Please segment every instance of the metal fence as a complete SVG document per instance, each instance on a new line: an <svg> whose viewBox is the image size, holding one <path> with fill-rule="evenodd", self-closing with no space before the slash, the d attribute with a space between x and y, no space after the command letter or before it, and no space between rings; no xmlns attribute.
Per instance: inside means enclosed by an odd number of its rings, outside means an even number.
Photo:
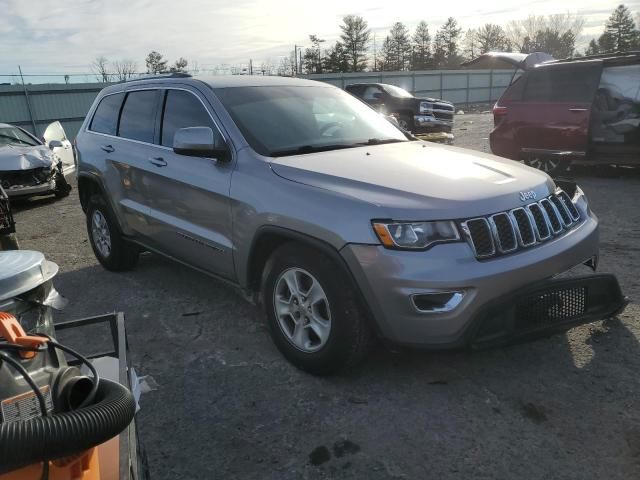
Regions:
<svg viewBox="0 0 640 480"><path fill-rule="evenodd" d="M97 94L107 84L95 83L86 84L60 85L47 84L41 85L0 85L0 122L13 124L24 128L40 137L48 124L57 120L61 122L69 138L74 138L83 121L85 116Z"/></svg>
<svg viewBox="0 0 640 480"><path fill-rule="evenodd" d="M329 83L343 88L349 84L374 82L392 84L403 88L418 96L435 97L451 101L458 106L465 106L476 103L489 103L497 100L509 84L513 74L513 70L436 70L432 71L398 72L372 72L306 75L305 78Z"/></svg>
<svg viewBox="0 0 640 480"><path fill-rule="evenodd" d="M74 138L83 120L98 92L108 84L98 83L79 84L0 85L0 122L18 125L40 136L48 124L57 120L61 121L69 138ZM449 100L460 106L476 103L486 103L495 101L509 84L513 71L509 70L441 70L435 71L400 72L373 72L309 75L304 77L333 84L342 88L349 84L361 82L376 82L393 84L406 89L419 96L431 96Z"/></svg>

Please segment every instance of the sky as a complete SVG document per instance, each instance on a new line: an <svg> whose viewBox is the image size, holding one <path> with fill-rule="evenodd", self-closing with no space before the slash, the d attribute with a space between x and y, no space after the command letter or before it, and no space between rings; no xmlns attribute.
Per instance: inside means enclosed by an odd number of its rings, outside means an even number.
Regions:
<svg viewBox="0 0 640 480"><path fill-rule="evenodd" d="M157 50L172 62L182 56L203 70L222 64L247 64L250 58L258 65L266 60L275 65L296 45L309 46L308 34L316 34L330 43L338 39L340 19L347 14L361 15L367 20L380 44L391 24L400 20L412 29L420 20L427 20L432 33L450 16L455 17L464 29L490 23L505 25L509 20L523 18L531 14L542 15L568 12L586 17L582 43L601 33L604 22L620 0L538 0L446 1L330 0L164 0L0 0L0 74L17 74L17 65L21 65L25 74L62 73L85 73L91 71L91 64L96 57L103 56L110 60L132 59L136 61L139 71L145 71L144 59L149 51ZM636 16L640 11L640 0L631 0L625 3Z"/></svg>

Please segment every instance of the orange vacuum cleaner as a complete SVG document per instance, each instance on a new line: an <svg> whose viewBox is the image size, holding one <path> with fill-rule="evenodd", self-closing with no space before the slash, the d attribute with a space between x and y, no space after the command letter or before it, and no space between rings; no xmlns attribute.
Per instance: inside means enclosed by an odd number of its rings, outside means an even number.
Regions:
<svg viewBox="0 0 640 480"><path fill-rule="evenodd" d="M92 362L74 350L57 342L54 336L51 308L59 306L63 301L53 287L50 280L57 272L57 265L45 260L41 253L25 251L0 252L0 480L101 480L99 451L96 447L117 436L129 426L135 415L136 403L129 389L117 382L101 378ZM86 368L87 376L79 368L67 362L67 356Z"/></svg>

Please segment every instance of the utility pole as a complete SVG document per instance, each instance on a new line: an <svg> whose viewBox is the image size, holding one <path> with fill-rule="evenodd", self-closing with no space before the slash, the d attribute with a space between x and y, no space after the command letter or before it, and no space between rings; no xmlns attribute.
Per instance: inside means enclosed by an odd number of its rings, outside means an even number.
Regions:
<svg viewBox="0 0 640 480"><path fill-rule="evenodd" d="M26 102L28 111L32 125L34 135L38 136L39 135L36 124L34 118L28 93L25 83L22 71L20 65L18 65L19 72L21 79L25 97Z"/></svg>
<svg viewBox="0 0 640 480"><path fill-rule="evenodd" d="M300 46L294 45L294 55L295 71L296 75L302 72L301 63L302 65L302 46ZM299 58L300 60L297 59Z"/></svg>
<svg viewBox="0 0 640 480"><path fill-rule="evenodd" d="M249 61L249 75L253 75L253 71L252 60L251 58Z"/></svg>
<svg viewBox="0 0 640 480"><path fill-rule="evenodd" d="M374 71L377 71L377 60L376 41L376 34L374 30L373 41L374 59Z"/></svg>

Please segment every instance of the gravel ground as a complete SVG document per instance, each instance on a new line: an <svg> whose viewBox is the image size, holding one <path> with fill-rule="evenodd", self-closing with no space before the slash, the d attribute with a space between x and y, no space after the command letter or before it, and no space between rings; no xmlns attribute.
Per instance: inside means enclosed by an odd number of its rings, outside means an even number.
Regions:
<svg viewBox="0 0 640 480"><path fill-rule="evenodd" d="M579 179L602 222L601 270L615 273L632 302L620 317L580 327L566 334L522 345L479 352L394 352L380 345L358 369L333 378L316 378L299 372L282 359L269 338L261 314L226 287L205 276L154 255L144 255L135 271L124 274L108 273L98 265L87 242L84 220L75 191L64 201L41 199L16 205L19 235L23 248L40 250L62 267L55 285L71 302L64 316L74 318L117 310L125 311L133 363L141 374L153 376L158 388L142 396L139 420L153 479L264 479L335 478L374 479L475 478L566 479L637 478L640 474L639 350L640 324L638 267L640 262L640 213L629 201L640 197L640 176L628 171L621 177L598 178L582 172ZM457 117L456 145L488 151L486 138L491 124L491 115L469 114Z"/></svg>

